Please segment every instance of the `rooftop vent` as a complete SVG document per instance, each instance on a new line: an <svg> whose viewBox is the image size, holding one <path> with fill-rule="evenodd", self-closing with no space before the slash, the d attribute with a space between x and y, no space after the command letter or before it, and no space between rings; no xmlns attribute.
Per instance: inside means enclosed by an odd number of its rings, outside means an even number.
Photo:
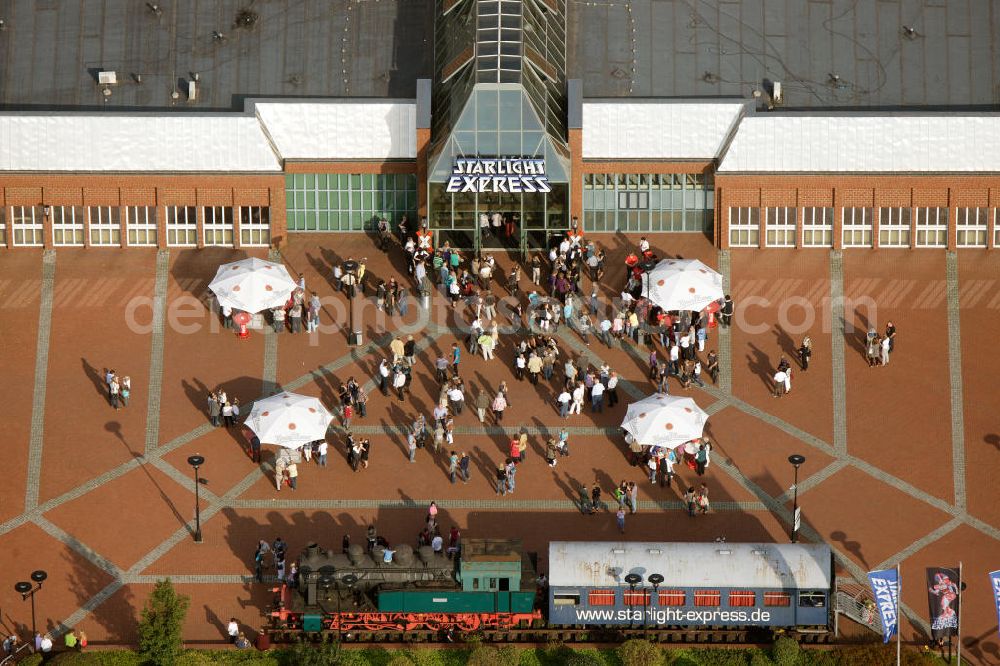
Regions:
<svg viewBox="0 0 1000 666"><path fill-rule="evenodd" d="M117 82L117 76L115 71L102 71L98 73L98 83L101 85L115 85Z"/></svg>

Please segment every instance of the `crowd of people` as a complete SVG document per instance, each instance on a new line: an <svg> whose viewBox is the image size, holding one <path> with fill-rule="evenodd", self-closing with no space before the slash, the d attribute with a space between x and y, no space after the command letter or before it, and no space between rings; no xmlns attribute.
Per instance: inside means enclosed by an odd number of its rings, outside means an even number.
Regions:
<svg viewBox="0 0 1000 666"><path fill-rule="evenodd" d="M120 376L114 368L109 369L105 369L104 377L107 390L109 403L117 411L122 407L128 407L131 396L131 380L129 376Z"/></svg>

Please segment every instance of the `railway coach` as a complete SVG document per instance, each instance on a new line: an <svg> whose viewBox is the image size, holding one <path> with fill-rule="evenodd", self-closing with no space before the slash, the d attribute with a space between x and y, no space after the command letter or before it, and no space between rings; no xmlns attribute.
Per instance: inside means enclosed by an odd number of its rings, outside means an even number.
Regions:
<svg viewBox="0 0 1000 666"><path fill-rule="evenodd" d="M719 627L751 627L786 628L801 632L828 632L831 624L831 602L834 577L832 552L826 544L686 543L625 542L550 542L549 550L548 622L550 626L576 626Z"/></svg>

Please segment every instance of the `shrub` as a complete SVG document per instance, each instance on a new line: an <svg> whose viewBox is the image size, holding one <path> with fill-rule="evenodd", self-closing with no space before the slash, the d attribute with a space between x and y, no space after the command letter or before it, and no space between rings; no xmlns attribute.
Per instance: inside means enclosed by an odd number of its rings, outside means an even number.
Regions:
<svg viewBox="0 0 1000 666"><path fill-rule="evenodd" d="M157 666L175 666L182 651L182 627L190 601L187 596L177 594L169 578L157 582L143 610L138 628L138 641L139 653L145 661Z"/></svg>
<svg viewBox="0 0 1000 666"><path fill-rule="evenodd" d="M565 666L605 666L604 661L596 653L587 651L573 651L565 661Z"/></svg>
<svg viewBox="0 0 1000 666"><path fill-rule="evenodd" d="M785 636L780 636L774 643L771 650L772 659L777 666L795 666L799 663L801 655L801 649L797 641L792 638Z"/></svg>
<svg viewBox="0 0 1000 666"><path fill-rule="evenodd" d="M749 662L750 657L747 651L738 649L713 649L695 650L692 656L692 662L704 666L746 666Z"/></svg>
<svg viewBox="0 0 1000 666"><path fill-rule="evenodd" d="M403 652L396 652L389 660L385 666L414 666L414 662Z"/></svg>
<svg viewBox="0 0 1000 666"><path fill-rule="evenodd" d="M760 651L754 651L751 655L749 666L776 666L768 655Z"/></svg>
<svg viewBox="0 0 1000 666"><path fill-rule="evenodd" d="M518 666L520 654L516 647L512 646L494 647L479 644L473 647L469 653L467 662L468 666Z"/></svg>
<svg viewBox="0 0 1000 666"><path fill-rule="evenodd" d="M616 652L623 666L661 666L665 661L662 649L658 646L644 639L630 639L617 648Z"/></svg>

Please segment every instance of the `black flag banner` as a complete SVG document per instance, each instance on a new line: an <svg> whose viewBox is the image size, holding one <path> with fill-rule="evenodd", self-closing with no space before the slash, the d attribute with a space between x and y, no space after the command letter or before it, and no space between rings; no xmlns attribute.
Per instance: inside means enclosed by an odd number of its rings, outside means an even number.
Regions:
<svg viewBox="0 0 1000 666"><path fill-rule="evenodd" d="M941 567L928 567L926 571L928 590L928 599L932 636L937 640L950 636L957 635L960 597L959 592L960 581L957 569Z"/></svg>

